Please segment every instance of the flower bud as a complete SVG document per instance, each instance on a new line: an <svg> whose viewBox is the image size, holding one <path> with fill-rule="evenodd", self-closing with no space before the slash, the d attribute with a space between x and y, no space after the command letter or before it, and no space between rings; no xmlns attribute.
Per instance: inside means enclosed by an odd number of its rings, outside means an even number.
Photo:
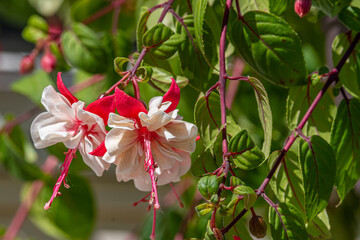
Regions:
<svg viewBox="0 0 360 240"><path fill-rule="evenodd" d="M249 229L252 235L258 238L262 238L266 236L267 231L267 227L265 222L263 218L260 216L254 216L250 219L249 224Z"/></svg>
<svg viewBox="0 0 360 240"><path fill-rule="evenodd" d="M46 51L42 58L40 63L43 70L49 73L53 71L55 69L57 60L56 61L56 57L49 51Z"/></svg>
<svg viewBox="0 0 360 240"><path fill-rule="evenodd" d="M311 0L296 0L294 8L296 13L301 17L305 16L310 10L312 5Z"/></svg>
<svg viewBox="0 0 360 240"><path fill-rule="evenodd" d="M34 60L35 60L33 55L28 55L24 57L23 57L20 63L20 72L21 74L25 74L29 73L33 70L34 66Z"/></svg>

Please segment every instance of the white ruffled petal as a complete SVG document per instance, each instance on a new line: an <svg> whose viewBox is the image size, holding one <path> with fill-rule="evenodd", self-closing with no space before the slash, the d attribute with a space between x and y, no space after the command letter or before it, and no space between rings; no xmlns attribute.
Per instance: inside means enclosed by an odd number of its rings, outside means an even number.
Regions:
<svg viewBox="0 0 360 240"><path fill-rule="evenodd" d="M88 165L95 173L98 176L102 176L104 170L108 170L110 166L110 164L102 160L101 157L94 156L90 154L89 153L93 151L101 142L101 138L98 134L98 136L94 135L90 135L86 137L85 137L83 142L81 143L79 147L79 151L82 156L84 163ZM102 138L105 138L105 135L103 135Z"/></svg>
<svg viewBox="0 0 360 240"><path fill-rule="evenodd" d="M114 113L111 113L109 114L108 125L113 128L118 128L131 130L135 129L135 122L132 120L128 118L126 118Z"/></svg>
<svg viewBox="0 0 360 240"><path fill-rule="evenodd" d="M66 126L68 123L60 120L49 113L45 112L38 115L34 120L31 125L30 130L33 141L36 148L44 148L60 142L64 141L69 138L69 134L66 130Z"/></svg>
<svg viewBox="0 0 360 240"><path fill-rule="evenodd" d="M136 145L132 145L132 147L126 151L122 152L122 153L117 155L116 158L115 164L117 165L116 172L117 176L119 174L121 175L125 173L131 173L133 170L138 168L142 166L139 165L139 158L138 153L136 147Z"/></svg>
<svg viewBox="0 0 360 240"><path fill-rule="evenodd" d="M151 131L155 131L160 128L166 125L172 121L173 119L171 116L166 113L161 111L154 112L151 116L144 113L143 112L139 113L139 117L141 121L142 126L147 127L148 131L153 132Z"/></svg>
<svg viewBox="0 0 360 240"><path fill-rule="evenodd" d="M194 152L196 147L197 127L193 124L183 121L175 120L160 129L155 132L165 140L161 141L167 141L167 145L172 147L189 153Z"/></svg>
<svg viewBox="0 0 360 240"><path fill-rule="evenodd" d="M123 152L128 150L136 143L138 135L137 130L131 130L119 128L113 128L113 129L109 131L105 139L105 146L110 156L117 155Z"/></svg>

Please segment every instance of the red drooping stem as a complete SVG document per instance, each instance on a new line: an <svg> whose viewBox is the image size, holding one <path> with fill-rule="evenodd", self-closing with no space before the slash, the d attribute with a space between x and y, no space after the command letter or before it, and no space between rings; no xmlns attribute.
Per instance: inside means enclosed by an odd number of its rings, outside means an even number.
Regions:
<svg viewBox="0 0 360 240"><path fill-rule="evenodd" d="M70 187L66 184L65 179L68 173L71 162L75 154L76 154L77 148L73 149L69 149L69 150L66 155L65 160L63 164L60 169L61 173L53 189L53 193L49 201L45 204L44 209L46 210L50 209L52 203L55 198L60 195L59 189L60 189L62 182L66 188L68 188Z"/></svg>

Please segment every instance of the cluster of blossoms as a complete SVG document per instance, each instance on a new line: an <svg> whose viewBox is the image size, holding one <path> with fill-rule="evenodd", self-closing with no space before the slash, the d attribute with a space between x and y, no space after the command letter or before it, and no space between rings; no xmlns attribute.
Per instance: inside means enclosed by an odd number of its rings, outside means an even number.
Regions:
<svg viewBox="0 0 360 240"><path fill-rule="evenodd" d="M56 92L52 86L46 87L43 92L41 101L47 111L36 117L31 126L31 135L36 148L44 148L62 141L69 150L66 154L65 160L61 168L61 174L54 187L52 196L44 208L48 209L55 197L59 195L59 189L63 182L66 188L65 180L71 162L78 149L86 164L99 176L112 164L116 164L116 175L118 181L125 181L134 180L135 185L139 190L146 191L151 190L155 210L159 207L157 196L157 186L180 180L181 176L189 170L191 164L190 153L195 150L195 140L197 136L197 129L195 125L181 120L176 108L180 98L180 91L174 79L168 91L163 97L155 97L150 100L148 110L141 102L116 88L115 94L98 99L87 106L71 94L64 85L59 72L57 80L57 86L60 93ZM105 128L105 124L112 128L108 133Z"/></svg>

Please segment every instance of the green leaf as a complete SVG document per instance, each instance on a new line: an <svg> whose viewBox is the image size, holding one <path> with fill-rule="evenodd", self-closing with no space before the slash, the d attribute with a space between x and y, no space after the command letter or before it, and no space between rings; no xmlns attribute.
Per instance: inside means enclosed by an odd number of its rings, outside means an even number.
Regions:
<svg viewBox="0 0 360 240"><path fill-rule="evenodd" d="M168 40L174 33L170 28L166 26L162 23L158 23L147 31L144 33L142 41L144 46L149 48L154 47Z"/></svg>
<svg viewBox="0 0 360 240"><path fill-rule="evenodd" d="M209 200L210 199L212 195L216 194L219 186L219 183L217 177L214 175L210 175L212 176L205 176L200 179L198 183L198 189L204 198Z"/></svg>
<svg viewBox="0 0 360 240"><path fill-rule="evenodd" d="M240 10L241 8L241 13L244 14L247 12L257 10L267 12L269 11L269 0L239 0Z"/></svg>
<svg viewBox="0 0 360 240"><path fill-rule="evenodd" d="M178 51L179 58L181 63L181 67L182 71L187 78L191 79L191 85L199 89L205 89L214 84L212 80L212 68L208 65L215 65L217 61L216 44L207 24L204 22L203 40L207 43L204 47L204 51L206 52L206 57L208 58L209 64L206 61L204 57L196 46L196 49L195 49L191 40L183 26L179 25L176 31L181 34L185 37L185 41L180 47ZM195 32L194 27L194 19L192 15L184 16L184 21L190 34L194 37ZM194 44L196 44L195 38L193 38Z"/></svg>
<svg viewBox="0 0 360 240"><path fill-rule="evenodd" d="M192 160L191 168L191 172L194 176L199 177L214 171L215 170L221 165L222 161L222 159L216 159L216 155L211 154L209 150L205 151L203 144L199 141L197 141L196 146L197 144L195 152L191 154Z"/></svg>
<svg viewBox="0 0 360 240"><path fill-rule="evenodd" d="M107 67L105 54L100 41L95 32L85 25L80 23L74 23L72 26L72 31L67 31L62 35L61 40L62 45L65 56L70 63L74 66L90 73L101 73L105 71Z"/></svg>
<svg viewBox="0 0 360 240"><path fill-rule="evenodd" d="M285 157L282 162L282 166L277 169L269 184L273 192L277 199L281 202L290 203L296 207L299 211L303 213L302 215L305 216L305 198L304 193L303 178L299 161L298 160L298 156L292 151L288 151ZM269 172L277 158L280 154L280 151L276 151L271 154L269 158L267 168Z"/></svg>
<svg viewBox="0 0 360 240"><path fill-rule="evenodd" d="M281 15L287 8L290 1L288 0L269 0L269 4L270 12L276 15Z"/></svg>
<svg viewBox="0 0 360 240"><path fill-rule="evenodd" d="M250 11L243 16L244 22L241 20L236 20L233 25L231 31L231 40L236 49L244 58L247 63L263 77L267 80L275 84L288 87L306 84L306 69L299 36L283 19L272 14L256 11Z"/></svg>
<svg viewBox="0 0 360 240"><path fill-rule="evenodd" d="M288 124L288 129L295 129L298 125L313 101L317 95L321 90L324 84L320 82L314 85L309 83L309 86L298 87L294 87L290 89L287 100L286 109L286 116ZM302 131L307 135L313 135L318 134L325 139L329 141L330 135L330 131L333 120L335 115L336 107L333 99L330 93L327 91L312 113L310 119Z"/></svg>
<svg viewBox="0 0 360 240"><path fill-rule="evenodd" d="M257 195L253 189L247 186L245 186L241 185L243 186L238 186L234 188L234 194L241 195L243 196L244 204L245 209L250 209L255 203L257 199Z"/></svg>
<svg viewBox="0 0 360 240"><path fill-rule="evenodd" d="M360 9L356 7L348 6L350 7L345 8L340 12L338 16L340 21L345 25L352 30L357 31L355 32L360 32Z"/></svg>
<svg viewBox="0 0 360 240"><path fill-rule="evenodd" d="M263 130L264 130L264 141L263 145L262 150L264 153L266 158L269 156L271 148L272 132L272 113L269 102L268 96L265 88L259 80L255 78L251 77L248 80L249 84L253 87L257 103L258 108L259 116Z"/></svg>
<svg viewBox="0 0 360 240"><path fill-rule="evenodd" d="M236 166L242 169L246 170L250 170L258 167L264 162L265 158L263 152L257 147L249 136L246 130L244 129L237 134L230 140L229 145L229 151L232 153L239 153L234 156L233 160Z"/></svg>
<svg viewBox="0 0 360 240"><path fill-rule="evenodd" d="M51 42L49 46L52 53L56 58L56 67L55 71L66 71L70 70L70 66L65 61L63 53L59 47L59 45L55 42Z"/></svg>
<svg viewBox="0 0 360 240"><path fill-rule="evenodd" d="M142 66L137 69L136 74L142 81L140 81L144 83L147 82L151 79L153 71L153 69L151 67L147 66Z"/></svg>
<svg viewBox="0 0 360 240"><path fill-rule="evenodd" d="M171 78L175 78L176 82L180 89L184 88L188 84L189 80L186 77L178 75L179 76L175 76L169 72L161 68L152 66L150 67L152 72L151 77L148 81L151 87L152 87L160 92L165 93L169 88L172 82ZM147 68L150 66L145 65L142 67Z"/></svg>
<svg viewBox="0 0 360 240"><path fill-rule="evenodd" d="M131 63L131 60L129 58L121 57L116 57L114 60L114 68L115 72L119 74L119 75L123 75L120 73L124 73L127 69L128 62L129 63Z"/></svg>
<svg viewBox="0 0 360 240"><path fill-rule="evenodd" d="M44 210L44 205L49 199L53 191L53 182L45 184L38 197L31 208L30 217L31 221L40 229L47 234L55 238L68 239L88 239L90 236L94 226L95 220L95 207L94 198L89 183L84 178L74 175L69 175L68 178L69 189L62 189L62 195L57 197L52 204L50 210ZM27 189L25 187L24 192L25 193Z"/></svg>
<svg viewBox="0 0 360 240"><path fill-rule="evenodd" d="M19 127L13 129L11 136L3 134L0 135L0 162L7 171L14 177L20 180L31 181L46 178L38 166L33 163L37 159L37 155L35 150L33 149L32 144L27 141L24 135Z"/></svg>
<svg viewBox="0 0 360 240"><path fill-rule="evenodd" d="M150 48L150 52L149 53L157 58L162 59L166 59L174 55L177 50L180 46L185 40L185 37L180 34L176 34L169 28L162 23L158 23L146 32L143 36L142 42L145 47Z"/></svg>
<svg viewBox="0 0 360 240"><path fill-rule="evenodd" d="M351 0L312 0L312 2L313 6L317 7L323 11L326 14L332 17L336 16L340 11L342 9L350 4Z"/></svg>
<svg viewBox="0 0 360 240"><path fill-rule="evenodd" d="M352 55L348 58L342 70L339 74L340 83L343 84L347 91L356 98L360 99L360 48L358 44L354 50ZM352 38L349 34L341 34L336 36L333 42L332 49L332 54L333 62L335 63L339 62L345 52L349 46Z"/></svg>
<svg viewBox="0 0 360 240"><path fill-rule="evenodd" d="M41 39L45 40L48 36L48 25L46 21L41 17L37 15L32 15L28 20L28 25L23 29L22 36L24 39L30 42L35 43Z"/></svg>
<svg viewBox="0 0 360 240"><path fill-rule="evenodd" d="M195 124L197 125L200 136L200 140L204 145L207 150L212 147L216 141L221 129L225 126L221 126L220 102L220 98L218 94L212 93L207 100L205 96L199 98L195 105L194 113L195 117ZM239 131L241 130L231 115L230 111L228 111L227 120L228 124L227 127L229 135L233 136Z"/></svg>
<svg viewBox="0 0 360 240"><path fill-rule="evenodd" d="M143 46L143 35L146 33L147 29L146 23L150 15L150 13L146 7L142 7L140 11L140 17L137 26L136 31L137 49L140 53Z"/></svg>
<svg viewBox="0 0 360 240"><path fill-rule="evenodd" d="M239 185L245 185L245 183L240 179L234 176L231 176L230 179L230 185L231 187L235 187Z"/></svg>
<svg viewBox="0 0 360 240"><path fill-rule="evenodd" d="M199 0L194 2L194 26L195 38L199 47L200 50L204 57L206 58L204 42L203 35L204 31L203 28L204 24L204 20L206 9L208 4L208 0Z"/></svg>
<svg viewBox="0 0 360 240"><path fill-rule="evenodd" d="M291 204L287 203L279 203L277 209L280 214L281 219L273 207L269 206L269 219L272 239L276 239L299 240L307 240L308 236L305 228L305 224L301 214L298 209Z"/></svg>
<svg viewBox="0 0 360 240"><path fill-rule="evenodd" d="M167 59L174 55L179 48L181 44L185 41L185 37L183 35L179 34L173 34L169 39L155 47L151 48L149 53L157 58L162 59Z"/></svg>
<svg viewBox="0 0 360 240"><path fill-rule="evenodd" d="M335 153L337 166L336 179L336 183L335 183L341 202L343 201L346 195L354 186L360 176L360 164L359 160L360 154L360 101L356 99L351 99L348 103L344 100L340 103L331 132L331 145Z"/></svg>
<svg viewBox="0 0 360 240"><path fill-rule="evenodd" d="M328 215L327 214L326 209L325 209L317 215L312 221L307 224L307 231L313 238L318 239L331 239L332 237L330 224Z"/></svg>
<svg viewBox="0 0 360 240"><path fill-rule="evenodd" d="M205 203L203 203L195 207L195 209L199 217L203 216L210 212L214 209L215 205L213 204Z"/></svg>
<svg viewBox="0 0 360 240"><path fill-rule="evenodd" d="M299 147L299 157L301 165L304 184L305 196L305 204L307 220L309 221L315 218L317 214L326 208L335 182L336 164L335 155L330 145L323 139L319 136L315 135L310 138L311 146L306 141L302 140Z"/></svg>
<svg viewBox="0 0 360 240"><path fill-rule="evenodd" d="M19 93L26 96L27 97L33 102L39 105L41 105L41 103L40 103L43 90L46 87L53 84L49 75L43 71L39 70L29 75L27 75L19 79L11 85L11 89L15 92Z"/></svg>

